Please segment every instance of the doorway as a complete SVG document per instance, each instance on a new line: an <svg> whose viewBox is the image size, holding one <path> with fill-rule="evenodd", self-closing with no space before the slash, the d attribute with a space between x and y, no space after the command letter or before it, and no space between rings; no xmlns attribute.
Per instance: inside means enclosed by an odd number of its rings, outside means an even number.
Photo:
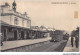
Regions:
<svg viewBox="0 0 80 55"><path fill-rule="evenodd" d="M24 31L21 31L21 37L23 41L24 39Z"/></svg>
<svg viewBox="0 0 80 55"><path fill-rule="evenodd" d="M17 30L14 30L14 40L17 40Z"/></svg>
<svg viewBox="0 0 80 55"><path fill-rule="evenodd" d="M6 29L4 29L3 32L4 37L3 40L6 41L7 37L6 33Z"/></svg>

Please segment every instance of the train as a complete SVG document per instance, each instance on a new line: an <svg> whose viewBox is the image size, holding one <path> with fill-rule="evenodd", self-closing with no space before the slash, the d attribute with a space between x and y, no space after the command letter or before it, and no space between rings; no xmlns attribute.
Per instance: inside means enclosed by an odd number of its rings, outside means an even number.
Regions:
<svg viewBox="0 0 80 55"><path fill-rule="evenodd" d="M60 30L55 30L57 31L51 32L50 37L51 35L51 40L49 41L54 42L58 42L62 40L68 40L69 38L69 34L68 33L64 34L64 32Z"/></svg>

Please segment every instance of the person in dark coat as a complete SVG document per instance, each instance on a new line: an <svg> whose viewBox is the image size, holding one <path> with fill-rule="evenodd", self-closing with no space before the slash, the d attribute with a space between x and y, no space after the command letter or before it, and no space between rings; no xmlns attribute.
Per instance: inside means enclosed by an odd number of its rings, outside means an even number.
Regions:
<svg viewBox="0 0 80 55"><path fill-rule="evenodd" d="M77 49L79 45L79 37L77 35L75 38L75 43Z"/></svg>
<svg viewBox="0 0 80 55"><path fill-rule="evenodd" d="M74 46L73 43L74 39L75 38L71 37L71 42L72 48Z"/></svg>
<svg viewBox="0 0 80 55"><path fill-rule="evenodd" d="M2 33L0 33L0 39L1 43L0 41L2 47L3 45Z"/></svg>

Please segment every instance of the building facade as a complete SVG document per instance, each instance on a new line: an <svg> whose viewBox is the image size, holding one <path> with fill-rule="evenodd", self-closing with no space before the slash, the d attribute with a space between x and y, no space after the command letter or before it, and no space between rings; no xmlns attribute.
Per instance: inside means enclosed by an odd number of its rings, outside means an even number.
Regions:
<svg viewBox="0 0 80 55"><path fill-rule="evenodd" d="M20 13L16 11L16 5L17 7L15 0L12 4L12 9L10 9L10 5L7 3L4 4L6 5L2 5L0 6L1 8L0 9L1 13L0 17L1 15L1 21L0 19L1 25L2 40L4 41L17 40L21 40L33 38L32 36L34 36L34 38L38 38L42 36L40 35L43 35L42 38L44 35L43 36L44 31L38 31L31 29L31 21L29 17L28 17L26 12L23 14Z"/></svg>

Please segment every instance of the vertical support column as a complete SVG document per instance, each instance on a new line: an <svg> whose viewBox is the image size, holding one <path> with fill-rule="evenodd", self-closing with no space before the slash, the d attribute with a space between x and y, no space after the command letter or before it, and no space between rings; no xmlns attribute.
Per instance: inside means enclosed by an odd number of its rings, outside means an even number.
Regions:
<svg viewBox="0 0 80 55"><path fill-rule="evenodd" d="M39 37L39 31L38 33L38 39Z"/></svg>
<svg viewBox="0 0 80 55"><path fill-rule="evenodd" d="M37 33L36 31L36 33L36 40L38 36Z"/></svg>
<svg viewBox="0 0 80 55"><path fill-rule="evenodd" d="M30 29L28 32L28 38L30 38Z"/></svg>
<svg viewBox="0 0 80 55"><path fill-rule="evenodd" d="M40 31L39 33L39 39L40 37Z"/></svg>
<svg viewBox="0 0 80 55"><path fill-rule="evenodd" d="M17 41L19 38L19 33L17 29Z"/></svg>
<svg viewBox="0 0 80 55"><path fill-rule="evenodd" d="M31 31L31 37L33 40L33 31Z"/></svg>
<svg viewBox="0 0 80 55"><path fill-rule="evenodd" d="M6 27L6 29L6 42L8 39L7 33L8 31Z"/></svg>
<svg viewBox="0 0 80 55"><path fill-rule="evenodd" d="M18 38L20 41L21 37L21 30L19 30L18 33Z"/></svg>
<svg viewBox="0 0 80 55"><path fill-rule="evenodd" d="M44 33L42 33L42 37L43 35L42 39L44 36Z"/></svg>
<svg viewBox="0 0 80 55"><path fill-rule="evenodd" d="M40 37L40 31L39 33L39 39Z"/></svg>
<svg viewBox="0 0 80 55"><path fill-rule="evenodd" d="M26 41L26 31L24 31L24 37Z"/></svg>
<svg viewBox="0 0 80 55"><path fill-rule="evenodd" d="M29 30L27 30L27 40L29 37Z"/></svg>
<svg viewBox="0 0 80 55"><path fill-rule="evenodd" d="M32 30L30 36L32 40Z"/></svg>
<svg viewBox="0 0 80 55"><path fill-rule="evenodd" d="M37 39L37 31L34 33L36 34L35 38Z"/></svg>
<svg viewBox="0 0 80 55"><path fill-rule="evenodd" d="M38 31L37 33L37 38L39 38Z"/></svg>
<svg viewBox="0 0 80 55"><path fill-rule="evenodd" d="M4 29L1 25L2 30L1 28L2 38L0 37L3 42L4 40Z"/></svg>
<svg viewBox="0 0 80 55"><path fill-rule="evenodd" d="M1 28L2 38L0 36L0 40L1 38L3 42L4 38L4 32Z"/></svg>
<svg viewBox="0 0 80 55"><path fill-rule="evenodd" d="M26 30L26 40L28 37L28 30Z"/></svg>

